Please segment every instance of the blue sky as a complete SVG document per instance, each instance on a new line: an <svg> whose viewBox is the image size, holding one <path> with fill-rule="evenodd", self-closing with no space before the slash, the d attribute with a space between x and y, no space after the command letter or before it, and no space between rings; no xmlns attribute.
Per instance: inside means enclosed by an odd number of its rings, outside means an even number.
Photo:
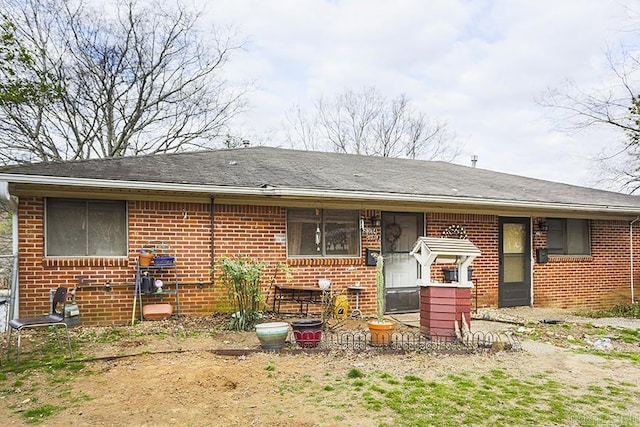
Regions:
<svg viewBox="0 0 640 427"><path fill-rule="evenodd" d="M251 109L234 124L255 143L283 145L281 130L286 111L294 105L310 107L319 96L329 96L346 90L374 86L384 95L393 98L404 92L417 108L432 118L446 121L464 150L454 163L469 165L471 154L479 155L478 167L578 185L595 186L597 175L592 159L604 150L614 150L624 136L611 130L592 128L579 132L568 133L556 131L557 112L541 106L534 100L548 88L562 87L568 78L584 89L608 88L611 84L612 75L605 54L608 49L616 49L622 44L639 46L638 33L631 30L635 22L625 0L500 0L491 1L451 0L363 0L341 1L305 0L212 0L202 4L207 20L221 26L232 25L247 42L244 50L235 54L225 68L228 78L234 82L253 81L255 87L248 97Z"/></svg>

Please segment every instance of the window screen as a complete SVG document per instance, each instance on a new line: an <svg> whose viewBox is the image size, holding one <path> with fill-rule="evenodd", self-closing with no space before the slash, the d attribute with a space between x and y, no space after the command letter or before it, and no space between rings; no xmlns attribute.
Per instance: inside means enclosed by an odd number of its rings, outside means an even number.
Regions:
<svg viewBox="0 0 640 427"><path fill-rule="evenodd" d="M549 254L572 255L590 255L590 224L588 220L576 219L548 218L547 245Z"/></svg>
<svg viewBox="0 0 640 427"><path fill-rule="evenodd" d="M293 208L288 210L287 221L287 235L288 255L293 257L300 256L318 257L355 256L360 256L359 212L348 210L306 209Z"/></svg>
<svg viewBox="0 0 640 427"><path fill-rule="evenodd" d="M45 240L47 256L125 256L127 252L127 234L126 203L122 201L102 201L55 199L46 199L46 231Z"/></svg>

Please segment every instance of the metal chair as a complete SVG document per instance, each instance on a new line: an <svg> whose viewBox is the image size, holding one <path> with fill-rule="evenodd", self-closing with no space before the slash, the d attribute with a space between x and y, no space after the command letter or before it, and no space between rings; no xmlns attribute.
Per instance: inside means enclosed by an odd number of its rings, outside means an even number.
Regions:
<svg viewBox="0 0 640 427"><path fill-rule="evenodd" d="M8 358L11 344L11 333L14 328L17 332L17 354L16 363L19 363L21 347L21 331L26 328L47 327L57 327L61 326L65 328L69 350L71 353L71 345L69 335L68 327L64 320L64 310L66 302L68 290L66 287L59 287L56 290L52 300L50 314L46 316L38 317L17 318L9 321L9 334L7 346L7 356ZM62 349L59 336L58 337L59 344ZM56 310L60 304L60 311Z"/></svg>

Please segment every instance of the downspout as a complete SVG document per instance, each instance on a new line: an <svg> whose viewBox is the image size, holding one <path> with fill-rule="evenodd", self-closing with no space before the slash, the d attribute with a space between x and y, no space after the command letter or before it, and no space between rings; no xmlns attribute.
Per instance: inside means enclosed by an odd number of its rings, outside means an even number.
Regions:
<svg viewBox="0 0 640 427"><path fill-rule="evenodd" d="M640 216L637 216L634 220L630 222L630 289L631 301L632 305L635 301L634 290L634 253L633 248L634 250L633 241L633 224L640 220Z"/></svg>
<svg viewBox="0 0 640 427"><path fill-rule="evenodd" d="M214 279L215 253L214 243L215 243L214 227L215 225L215 216L214 197L210 196L210 242L211 260L210 262L212 282Z"/></svg>
<svg viewBox="0 0 640 427"><path fill-rule="evenodd" d="M14 318L18 317L19 298L18 291L18 246L18 205L9 192L9 186L7 181L0 181L0 203L6 207L12 214L12 252L13 258L12 277L8 311L9 317L10 320Z"/></svg>

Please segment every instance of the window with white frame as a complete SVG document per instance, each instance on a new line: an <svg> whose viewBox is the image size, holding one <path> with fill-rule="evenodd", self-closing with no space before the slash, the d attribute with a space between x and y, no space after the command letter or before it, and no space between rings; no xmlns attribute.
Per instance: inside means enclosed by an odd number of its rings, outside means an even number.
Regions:
<svg viewBox="0 0 640 427"><path fill-rule="evenodd" d="M579 219L549 218L547 221L548 225L547 238L548 254L565 255L591 255L590 232L590 224L589 220Z"/></svg>
<svg viewBox="0 0 640 427"><path fill-rule="evenodd" d="M360 257L360 242L359 211L303 208L292 208L287 210L287 243L288 257Z"/></svg>
<svg viewBox="0 0 640 427"><path fill-rule="evenodd" d="M46 198L45 237L46 256L127 256L127 222L126 201L113 201L91 200Z"/></svg>

